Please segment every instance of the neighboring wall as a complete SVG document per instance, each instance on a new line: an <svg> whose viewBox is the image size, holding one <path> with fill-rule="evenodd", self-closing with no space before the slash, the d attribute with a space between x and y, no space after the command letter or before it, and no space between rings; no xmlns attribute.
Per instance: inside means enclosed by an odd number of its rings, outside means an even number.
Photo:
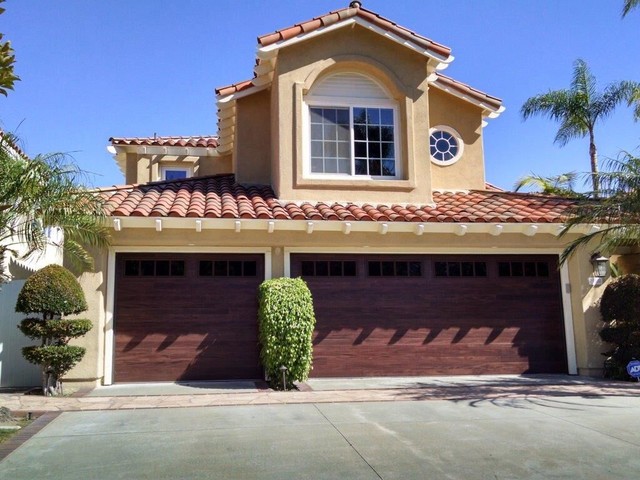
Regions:
<svg viewBox="0 0 640 480"><path fill-rule="evenodd" d="M18 295L26 280L16 280L0 286L0 387L14 387L37 386L41 384L41 377L39 367L28 362L24 358L21 351L23 347L36 344L28 338L16 327L26 315L15 313L15 307Z"/></svg>

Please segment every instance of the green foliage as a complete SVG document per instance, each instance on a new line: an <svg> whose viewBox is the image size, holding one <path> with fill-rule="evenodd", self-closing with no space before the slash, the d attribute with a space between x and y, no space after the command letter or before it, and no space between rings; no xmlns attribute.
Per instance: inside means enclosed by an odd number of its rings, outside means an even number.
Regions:
<svg viewBox="0 0 640 480"><path fill-rule="evenodd" d="M49 241L46 235L46 228L58 227L64 231L63 247L65 255L65 262L70 262L79 272L93 269L93 262L85 247L90 246L105 247L109 245L110 235L106 224L102 198L80 184L84 173L76 167L69 157L61 154L39 155L32 159L28 159L21 155L17 146L17 140L12 134L0 133L0 253L7 252L16 256L18 249L25 248L29 255L44 251Z"/></svg>
<svg viewBox="0 0 640 480"><path fill-rule="evenodd" d="M622 14L623 19L631 10L632 10L640 6L640 0L624 0Z"/></svg>
<svg viewBox="0 0 640 480"><path fill-rule="evenodd" d="M555 176L545 177L539 175L533 174L522 177L515 183L515 191L518 191L525 187L532 187L538 190L541 194L558 196L572 198L576 198L581 195L574 190L575 181L578 175L576 172L569 172Z"/></svg>
<svg viewBox="0 0 640 480"><path fill-rule="evenodd" d="M30 362L41 366L43 375L43 393L48 394L62 393L61 378L82 359L86 348L67 345L70 340L86 334L92 327L91 321L84 319L62 319L62 315L75 314L87 310L87 304L81 286L71 272L58 265L50 265L40 270L27 279L18 296L16 311L29 314L36 313L42 314L41 318L30 317L23 320L17 327L29 338L41 340L41 346L23 347L23 355Z"/></svg>
<svg viewBox="0 0 640 480"><path fill-rule="evenodd" d="M305 282L299 278L281 278L264 281L259 288L259 324L262 362L272 383L275 387L285 389L292 388L294 381L303 381L307 379L312 363L312 336L315 325L315 319L312 296ZM281 366L287 367L287 385L282 385L282 377Z"/></svg>
<svg viewBox="0 0 640 480"><path fill-rule="evenodd" d="M53 374L56 378L60 378L70 371L83 357L86 351L84 347L65 345L46 345L44 346L30 346L22 348L23 356L31 363L42 366L44 372Z"/></svg>
<svg viewBox="0 0 640 480"><path fill-rule="evenodd" d="M15 82L21 79L14 73L15 57L14 52L9 41L3 41L3 34L0 33L0 94L7 96L9 90L13 90ZM5 9L0 6L0 14L4 13ZM0 0L0 4L5 2L4 0Z"/></svg>
<svg viewBox="0 0 640 480"><path fill-rule="evenodd" d="M70 339L80 337L86 334L92 327L92 322L87 319L58 319L46 320L35 318L28 318L21 321L18 327L24 335L32 339L50 338L54 338L63 344L67 344Z"/></svg>
<svg viewBox="0 0 640 480"><path fill-rule="evenodd" d="M626 365L634 358L640 359L640 275L631 274L618 277L608 285L603 294L600 303L600 310L605 326L600 333L601 338L606 342L612 344L613 348L604 354L607 358L605 362L605 377L629 380L626 370Z"/></svg>
<svg viewBox="0 0 640 480"><path fill-rule="evenodd" d="M80 313L88 308L82 288L77 280L70 271L59 265L50 265L43 268L28 278L20 292L17 300L16 311L23 313L42 313L48 319L57 316Z"/></svg>
<svg viewBox="0 0 640 480"><path fill-rule="evenodd" d="M575 227L595 224L603 227L598 230L581 236L568 244L561 256L561 262L565 262L570 257L581 247L588 247L607 255L613 254L618 247L632 247L640 245L640 158L623 151L619 158L609 160L606 166L606 170L597 174L600 186L600 199L584 199L576 203L574 207L568 212L568 218L562 231L560 237L572 232Z"/></svg>
<svg viewBox="0 0 640 480"><path fill-rule="evenodd" d="M618 105L624 102L632 103L635 95L640 89L639 82L625 81L612 83L606 86L604 90L598 92L596 79L583 59L579 59L574 62L573 76L569 89L556 90L530 97L522 106L521 113L525 120L535 115L541 115L546 116L560 124L554 142L561 146L566 145L571 139L589 137L589 152L594 196L598 196L600 188L597 175L598 171L598 164L597 149L595 139L595 126L613 112Z"/></svg>

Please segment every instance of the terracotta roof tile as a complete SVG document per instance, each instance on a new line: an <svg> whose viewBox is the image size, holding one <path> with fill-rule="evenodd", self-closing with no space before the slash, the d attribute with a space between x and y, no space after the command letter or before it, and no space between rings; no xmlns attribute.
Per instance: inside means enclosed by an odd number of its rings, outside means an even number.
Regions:
<svg viewBox="0 0 640 480"><path fill-rule="evenodd" d="M485 104L491 108L497 110L501 108L502 104L502 100L472 87L462 82L455 80L452 78L438 73L437 78L434 83L444 89L450 88L462 94L472 98L480 102Z"/></svg>
<svg viewBox="0 0 640 480"><path fill-rule="evenodd" d="M218 144L217 136L189 136L185 137L179 136L175 136L163 137L155 136L153 137L133 137L129 138L119 137L112 137L108 140L114 145L121 146L169 146L216 148Z"/></svg>
<svg viewBox="0 0 640 480"><path fill-rule="evenodd" d="M572 200L540 195L480 190L464 192L434 192L434 205L383 205L343 203L307 202L300 204L280 201L269 185L244 185L236 183L233 175L217 175L213 176L102 189L98 192L105 200L105 211L112 216L220 218L334 221L480 223L561 223L568 208L575 204Z"/></svg>
<svg viewBox="0 0 640 480"><path fill-rule="evenodd" d="M340 21L351 18L358 17L389 33L397 35L403 39L414 43L428 51L442 57L449 57L451 52L450 48L429 39L413 31L401 26L390 20L374 12L361 7L355 8L349 7L334 11L328 13L304 22L258 37L258 42L260 46L265 47L281 41L286 41L299 35L311 32L323 27L327 27Z"/></svg>

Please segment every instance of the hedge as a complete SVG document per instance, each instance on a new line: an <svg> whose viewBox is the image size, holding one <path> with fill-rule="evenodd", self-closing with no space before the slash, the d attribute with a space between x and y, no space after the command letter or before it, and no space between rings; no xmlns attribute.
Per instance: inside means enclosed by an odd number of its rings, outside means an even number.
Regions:
<svg viewBox="0 0 640 480"><path fill-rule="evenodd" d="M311 293L306 284L301 278L278 278L264 281L259 288L259 335L261 346L261 359L271 383L275 388L289 389L293 387L293 382L306 380L312 367L312 336L315 325L315 318ZM286 385L283 385L281 367L286 367Z"/></svg>

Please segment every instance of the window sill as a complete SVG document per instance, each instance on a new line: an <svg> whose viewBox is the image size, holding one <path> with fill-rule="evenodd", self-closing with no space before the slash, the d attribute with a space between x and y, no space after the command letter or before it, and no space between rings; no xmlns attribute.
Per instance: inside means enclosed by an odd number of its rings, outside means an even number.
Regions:
<svg viewBox="0 0 640 480"><path fill-rule="evenodd" d="M409 192L416 188L415 182L411 180L384 180L362 179L349 178L339 179L304 178L298 178L296 184L296 188L348 190L400 191Z"/></svg>

